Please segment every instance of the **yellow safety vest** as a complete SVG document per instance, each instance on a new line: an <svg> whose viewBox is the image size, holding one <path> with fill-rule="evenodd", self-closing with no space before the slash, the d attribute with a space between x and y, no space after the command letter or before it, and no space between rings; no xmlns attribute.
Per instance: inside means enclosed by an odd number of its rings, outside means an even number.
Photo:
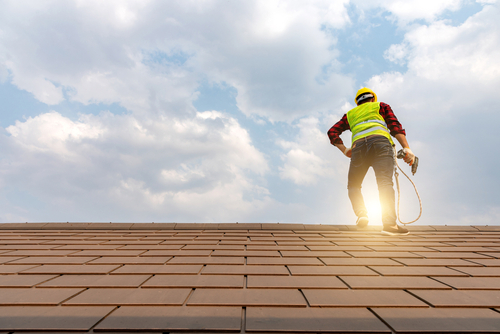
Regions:
<svg viewBox="0 0 500 334"><path fill-rule="evenodd" d="M352 143L359 139L372 135L380 135L389 139L391 145L395 145L391 137L390 132L385 121L379 112L380 108L380 102L367 102L356 107L347 112L347 117L352 134Z"/></svg>

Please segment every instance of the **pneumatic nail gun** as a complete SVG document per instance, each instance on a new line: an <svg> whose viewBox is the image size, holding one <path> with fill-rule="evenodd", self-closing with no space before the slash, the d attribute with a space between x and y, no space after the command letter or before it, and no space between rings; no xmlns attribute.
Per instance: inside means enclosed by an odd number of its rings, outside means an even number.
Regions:
<svg viewBox="0 0 500 334"><path fill-rule="evenodd" d="M414 162L411 167L412 176L413 174L414 176L416 172L418 167L419 161L419 159L416 155L415 158ZM405 157L405 153L404 153L403 149L402 149L398 151L397 156L398 159L402 159Z"/></svg>

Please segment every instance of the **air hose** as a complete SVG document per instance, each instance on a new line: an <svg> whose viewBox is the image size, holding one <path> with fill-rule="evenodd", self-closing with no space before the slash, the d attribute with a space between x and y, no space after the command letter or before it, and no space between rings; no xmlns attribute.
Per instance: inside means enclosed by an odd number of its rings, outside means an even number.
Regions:
<svg viewBox="0 0 500 334"><path fill-rule="evenodd" d="M397 161L398 158L403 158L404 154L401 149L396 155L396 150L394 146L394 159L395 163L394 172L397 188L398 195L397 212L397 216L398 220L401 224L406 225L416 222L420 218L422 214L422 202L415 184L410 178L400 167ZM420 212L418 216L415 220L408 222L402 222L400 218L400 191L399 176L398 169L406 176L413 186L416 194L418 198L420 207ZM412 167L413 176L417 169L418 163L418 159L419 158L415 157L415 161Z"/></svg>

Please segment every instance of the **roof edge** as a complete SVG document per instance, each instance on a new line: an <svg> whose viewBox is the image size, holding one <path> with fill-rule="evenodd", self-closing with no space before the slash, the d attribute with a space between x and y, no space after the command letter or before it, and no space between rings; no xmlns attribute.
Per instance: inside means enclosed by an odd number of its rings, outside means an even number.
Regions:
<svg viewBox="0 0 500 334"><path fill-rule="evenodd" d="M286 230L301 231L306 233L309 231L356 231L356 226L352 225L317 224L277 223L178 223L172 222L148 223L98 222L26 222L24 223L4 223L0 224L0 230L175 230L177 231L182 230L186 231L191 230L263 230L267 231L276 230ZM500 232L500 226L489 226L435 225L416 225L414 226L408 226L408 230L423 232L496 232ZM363 231L375 231L380 230L381 226L370 226Z"/></svg>

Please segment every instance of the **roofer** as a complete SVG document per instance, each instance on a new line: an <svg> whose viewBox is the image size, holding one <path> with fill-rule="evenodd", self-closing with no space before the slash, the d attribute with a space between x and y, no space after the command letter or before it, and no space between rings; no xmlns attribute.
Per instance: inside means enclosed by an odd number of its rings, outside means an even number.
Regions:
<svg viewBox="0 0 500 334"><path fill-rule="evenodd" d="M351 158L348 175L348 193L354 212L357 217L356 224L358 228L366 227L369 222L367 211L361 191L361 186L370 165L374 170L378 187L381 207L383 227L382 233L386 235L408 235L408 230L398 225L396 221L395 196L392 179L394 170L394 143L391 136L395 137L404 149L405 156L403 160L411 166L415 160L415 156L412 152L407 141L405 131L387 103L377 102L377 96L370 88L362 88L356 93L355 100L357 107L350 110L327 132L331 143L343 152L346 157ZM347 149L339 135L349 129L352 133L352 147Z"/></svg>

